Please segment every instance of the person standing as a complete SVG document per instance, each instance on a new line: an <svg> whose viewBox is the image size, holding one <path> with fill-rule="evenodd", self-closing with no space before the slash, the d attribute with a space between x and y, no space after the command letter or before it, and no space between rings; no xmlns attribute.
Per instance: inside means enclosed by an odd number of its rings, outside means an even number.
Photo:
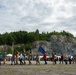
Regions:
<svg viewBox="0 0 76 75"><path fill-rule="evenodd" d="M55 56L54 60L55 59L54 61L56 65L57 63L57 56L55 52L54 58Z"/></svg>
<svg viewBox="0 0 76 75"><path fill-rule="evenodd" d="M39 64L40 64L40 62L39 53L37 51L36 60L36 65Z"/></svg>
<svg viewBox="0 0 76 75"><path fill-rule="evenodd" d="M73 56L73 65L75 63L76 65L76 53L74 53Z"/></svg>
<svg viewBox="0 0 76 75"><path fill-rule="evenodd" d="M23 65L23 58L24 58L21 52L19 57L20 65Z"/></svg>
<svg viewBox="0 0 76 75"><path fill-rule="evenodd" d="M12 64L16 65L16 55L14 53L11 58L11 65L14 65Z"/></svg>
<svg viewBox="0 0 76 75"><path fill-rule="evenodd" d="M55 63L55 56L53 52L52 54L52 58L53 66Z"/></svg>
<svg viewBox="0 0 76 75"><path fill-rule="evenodd" d="M4 51L4 65L6 62L6 57L7 53L5 49Z"/></svg>
<svg viewBox="0 0 76 75"><path fill-rule="evenodd" d="M43 55L43 57L45 64L47 64L47 60L46 62L47 58L46 51Z"/></svg>
<svg viewBox="0 0 76 75"><path fill-rule="evenodd" d="M33 64L31 63L32 55L31 51L30 50L28 57L29 63L29 65Z"/></svg>
<svg viewBox="0 0 76 75"><path fill-rule="evenodd" d="M66 53L64 56L64 60L66 65L68 64L68 55Z"/></svg>
<svg viewBox="0 0 76 75"><path fill-rule="evenodd" d="M27 50L23 49L23 53L24 59L24 66L26 64L25 59L26 61L26 51Z"/></svg>
<svg viewBox="0 0 76 75"><path fill-rule="evenodd" d="M16 51L16 65L18 65L19 55L18 51L17 53Z"/></svg>
<svg viewBox="0 0 76 75"><path fill-rule="evenodd" d="M71 59L71 54L68 55L69 64L71 64L72 58Z"/></svg>
<svg viewBox="0 0 76 75"><path fill-rule="evenodd" d="M63 53L61 53L60 61L60 65L62 63L63 65L64 56L63 58Z"/></svg>
<svg viewBox="0 0 76 75"><path fill-rule="evenodd" d="M1 51L0 53L0 64L1 66L2 56Z"/></svg>

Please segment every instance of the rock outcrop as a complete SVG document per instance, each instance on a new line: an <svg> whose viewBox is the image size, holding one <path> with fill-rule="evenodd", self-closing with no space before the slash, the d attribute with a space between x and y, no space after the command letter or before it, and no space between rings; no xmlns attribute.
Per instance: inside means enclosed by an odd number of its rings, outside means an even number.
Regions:
<svg viewBox="0 0 76 75"><path fill-rule="evenodd" d="M45 51L47 51L48 54L53 53L51 52L62 53L68 53L68 52L72 53L76 52L76 39L74 38L69 37L67 36L57 35L53 35L51 36L49 41L35 41L33 44L33 49L36 49L37 50L39 46L42 46Z"/></svg>

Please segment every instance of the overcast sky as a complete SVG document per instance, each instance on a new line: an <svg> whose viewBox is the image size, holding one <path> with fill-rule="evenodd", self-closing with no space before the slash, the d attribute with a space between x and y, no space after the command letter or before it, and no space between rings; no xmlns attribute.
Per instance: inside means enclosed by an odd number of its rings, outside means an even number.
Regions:
<svg viewBox="0 0 76 75"><path fill-rule="evenodd" d="M30 31L35 31L37 29L41 32L47 32L47 31L49 32L54 31L54 30L59 32L64 30L69 32L73 34L75 37L76 35L76 0L0 0L0 33L10 32L22 30L28 31L32 32Z"/></svg>

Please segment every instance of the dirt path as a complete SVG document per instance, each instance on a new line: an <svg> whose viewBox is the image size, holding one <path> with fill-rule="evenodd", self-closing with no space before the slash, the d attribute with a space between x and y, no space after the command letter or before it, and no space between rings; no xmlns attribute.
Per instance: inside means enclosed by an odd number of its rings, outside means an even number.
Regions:
<svg viewBox="0 0 76 75"><path fill-rule="evenodd" d="M0 75L76 75L76 64L70 64L72 65L68 64L69 65L61 64L54 65L50 64L44 65L45 64L38 65L32 64L34 65L12 65L8 64L6 65L1 65L0 68Z"/></svg>

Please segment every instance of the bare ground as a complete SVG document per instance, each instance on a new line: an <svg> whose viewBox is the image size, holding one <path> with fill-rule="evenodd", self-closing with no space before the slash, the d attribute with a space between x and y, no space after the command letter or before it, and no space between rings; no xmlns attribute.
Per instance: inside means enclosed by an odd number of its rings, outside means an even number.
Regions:
<svg viewBox="0 0 76 75"><path fill-rule="evenodd" d="M57 64L55 65L51 64L43 65L45 64L35 65L36 64L28 65L29 64L23 65L13 65L8 64L4 65L1 65L0 68L0 75L76 75L76 64L67 64L69 65L61 64Z"/></svg>

